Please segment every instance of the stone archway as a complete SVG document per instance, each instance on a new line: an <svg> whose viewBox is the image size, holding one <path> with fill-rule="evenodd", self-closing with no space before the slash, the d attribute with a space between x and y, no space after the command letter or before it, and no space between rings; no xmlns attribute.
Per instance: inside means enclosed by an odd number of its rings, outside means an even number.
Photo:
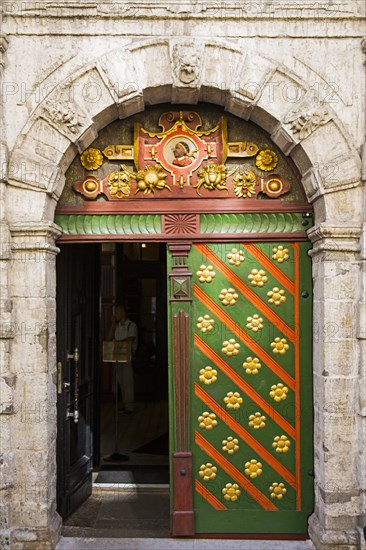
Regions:
<svg viewBox="0 0 366 550"><path fill-rule="evenodd" d="M360 489L357 480L357 402L360 397L357 381L358 357L358 336L351 329L356 316L354 290L359 288L358 252L362 220L362 196L360 159L333 111L322 97L315 97L312 87L278 62L256 55L246 55L240 50L219 42L188 43L165 40L134 42L122 50L112 51L71 74L60 68L57 86L45 86L49 93L36 105L10 156L6 201L11 247L8 293L13 302L11 324L18 329L8 334L11 342L10 371L18 377L6 385L9 405L9 437L18 443L13 463L9 465L9 478L16 487L31 487L26 499L21 491L8 491L11 506L17 511L12 528L14 541L40 541L44 548L52 548L61 524L55 506L55 371L56 365L55 342L55 242L60 232L53 222L54 211L64 184L64 174L72 159L95 139L99 130L114 120L142 111L145 105L164 102L193 104L203 101L223 106L228 111L263 128L282 151L294 161L300 172L307 197L314 207L315 225L308 233L313 243L314 307L314 376L316 509L310 521L310 532L318 548L333 548L340 543L351 549L357 544L357 519L361 512ZM41 422L27 425L24 419L30 414L39 414ZM40 412L29 410L27 403L40 403ZM24 368L24 355L29 358Z"/></svg>

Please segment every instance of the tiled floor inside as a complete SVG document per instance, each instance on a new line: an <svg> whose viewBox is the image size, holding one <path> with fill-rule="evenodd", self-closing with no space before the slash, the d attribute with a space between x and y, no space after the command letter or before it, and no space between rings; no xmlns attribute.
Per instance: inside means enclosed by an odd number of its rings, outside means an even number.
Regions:
<svg viewBox="0 0 366 550"><path fill-rule="evenodd" d="M101 467L111 464L104 459L115 451L129 456L128 464L142 465L163 464L168 465L168 401L159 401L140 401L135 404L134 413L129 415L118 412L118 427L117 446L115 435L115 405L112 401L101 404ZM151 448L145 448L149 444Z"/></svg>
<svg viewBox="0 0 366 550"><path fill-rule="evenodd" d="M145 537L158 538L166 538L170 537L169 514L169 488L142 488L117 486L113 488L106 488L94 487L93 494L64 524L62 532L63 536L90 537L100 537L141 538Z"/></svg>
<svg viewBox="0 0 366 550"><path fill-rule="evenodd" d="M93 474L93 492L86 502L65 521L62 532L63 536L88 537L158 537L162 538L170 536L169 513L168 407L166 401L141 401L136 403L134 413L127 416L118 411L118 431L117 446L115 440L115 404L111 401L102 403L101 408L101 465ZM129 459L124 461L108 460L116 451Z"/></svg>

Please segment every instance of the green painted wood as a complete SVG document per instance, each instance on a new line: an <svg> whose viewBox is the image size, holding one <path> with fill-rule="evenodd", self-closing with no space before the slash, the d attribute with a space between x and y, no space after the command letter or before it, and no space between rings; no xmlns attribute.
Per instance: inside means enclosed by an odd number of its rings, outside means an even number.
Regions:
<svg viewBox="0 0 366 550"><path fill-rule="evenodd" d="M211 234L260 233L264 232L277 233L282 232L295 233L304 231L304 226L302 225L303 217L301 213L244 213L237 214L234 213L230 214L201 214L200 219L201 234Z"/></svg>
<svg viewBox="0 0 366 550"><path fill-rule="evenodd" d="M55 223L61 227L65 235L88 235L95 234L102 235L125 234L138 234L145 235L160 234L162 230L161 215L137 215L139 214L129 215L118 214L112 215L86 215L64 214L57 214L55 217Z"/></svg>
<svg viewBox="0 0 366 550"><path fill-rule="evenodd" d="M244 464L254 458L263 464L263 473L255 479L245 476L260 493L276 505L279 510L265 510L257 500L248 494L239 481L210 457L208 453L191 438L194 477L228 510L215 510L212 504L195 491L194 496L196 533L272 533L305 534L307 530L307 519L313 508L313 480L310 474L313 468L312 431L312 294L311 263L308 255L309 243L273 243L257 243L248 249L241 243L211 243L206 246L204 255L199 245L193 246L189 258L189 268L193 274L192 281L207 298L206 302L195 297L193 301L192 330L242 380L247 384L283 418L293 430L298 427L300 431L300 447L299 454L301 494L300 508L296 510L296 491L278 472L277 463L286 468L290 476L296 476L296 442L277 421L275 415L265 413L251 397L234 383L226 368L216 364L198 347L192 345L191 364L191 421L192 435L195 430L243 475L245 469ZM281 331L274 325L272 312L299 336L300 428L296 423L295 392L289 388L286 400L275 402L269 395L271 386L283 381L263 359L258 374L247 374L242 365L247 357L257 355L241 335L245 333L287 373L295 378L295 342L291 342L285 330ZM268 292L275 287L283 288L281 272L291 283L295 279L294 259L299 259L299 280L294 289L299 305L299 327L295 321L295 297L286 289L286 301L277 306L269 303ZM215 402L225 410L224 418L217 417L217 425L211 430L200 429L198 418L205 412L212 412ZM247 430L260 445L259 451L245 438L238 436L226 420L230 417ZM242 493L236 502L225 501L221 489L228 483L238 483ZM235 306L224 306L218 297L222 289L233 287L239 295ZM241 347L238 356L228 357L221 352L223 341L234 337ZM243 400L239 410L226 409L224 399L229 391L238 391ZM217 371L217 381L208 386L199 381L200 370L209 365ZM248 278L253 269L263 269L268 279L262 287L252 287ZM271 444L277 435L286 435L291 444L288 453L277 453ZM266 416L266 427L255 431L248 426L249 416L259 411ZM276 336L287 339L290 347L285 355L273 354L271 344ZM212 265L216 274L211 283L200 282L196 272L204 265ZM287 492L281 500L270 498L269 486L274 482L284 482ZM205 481L199 476L200 466L208 462L217 468L216 478ZM222 441L232 436L239 440L239 450L230 456L222 450ZM255 333L246 327L247 318L256 313L263 317L263 328ZM197 327L198 318L207 314L215 322L212 332L202 333ZM233 248L242 250L244 259L240 266L230 266L227 256ZM279 264L272 256L279 245L289 250L288 259ZM209 395L209 405L203 403L194 390L194 382ZM216 226L211 219L206 222L210 230L223 230L222 218ZM237 324L239 330L236 334L226 325L226 315ZM242 284L241 291L232 284L230 274L238 276ZM281 227L288 226L287 214L281 214ZM253 228L258 227L258 214L252 215ZM262 454L261 448L265 448L273 460ZM224 263L228 271L222 273L219 268ZM303 290L309 294L305 299L300 295Z"/></svg>
<svg viewBox="0 0 366 550"><path fill-rule="evenodd" d="M162 233L162 216L158 214L111 214L107 215L89 214L84 215L76 214L57 214L54 221L60 226L66 235L88 235L92 234L103 235L123 234L140 235L154 235ZM260 233L304 233L303 218L302 213L259 213L231 214L226 213L222 214L200 214L200 233L214 235Z"/></svg>

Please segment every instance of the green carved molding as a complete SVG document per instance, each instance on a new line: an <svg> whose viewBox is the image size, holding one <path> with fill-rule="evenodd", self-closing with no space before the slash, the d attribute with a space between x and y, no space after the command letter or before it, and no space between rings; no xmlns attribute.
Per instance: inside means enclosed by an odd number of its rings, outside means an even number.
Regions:
<svg viewBox="0 0 366 550"><path fill-rule="evenodd" d="M230 213L228 214L202 214L200 217L200 230L201 234L227 234L260 233L291 233L304 232L304 226L302 223L304 219L302 213L240 213L238 214Z"/></svg>
<svg viewBox="0 0 366 550"><path fill-rule="evenodd" d="M287 213L243 213L203 214L199 215L199 227L195 224L187 230L187 228L183 231L178 222L170 220L168 226L167 219L174 216L165 214L165 223L163 223L164 215L157 214L56 214L55 223L61 227L64 235L162 235L174 233L174 237L184 236L186 239L190 235L224 235L270 233L302 233L311 226L311 218L304 225L304 218L302 213L285 212ZM177 218L182 215L175 215Z"/></svg>
<svg viewBox="0 0 366 550"><path fill-rule="evenodd" d="M61 227L65 235L96 235L133 234L152 235L161 234L162 230L161 215L149 214L140 215L138 214L131 215L125 214L103 215L86 215L64 214L55 215L55 223Z"/></svg>

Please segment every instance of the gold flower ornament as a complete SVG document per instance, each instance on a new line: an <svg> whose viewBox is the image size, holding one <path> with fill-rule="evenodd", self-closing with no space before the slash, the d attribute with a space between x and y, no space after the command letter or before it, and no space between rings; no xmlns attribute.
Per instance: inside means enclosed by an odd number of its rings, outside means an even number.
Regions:
<svg viewBox="0 0 366 550"><path fill-rule="evenodd" d="M248 425L254 429L260 429L265 427L266 425L265 420L266 422L266 417L259 412L256 412L256 413L249 416L249 421Z"/></svg>
<svg viewBox="0 0 366 550"><path fill-rule="evenodd" d="M198 317L197 328L203 332L203 333L212 331L215 322L210 316L206 314L206 315Z"/></svg>
<svg viewBox="0 0 366 550"><path fill-rule="evenodd" d="M289 259L289 250L282 245L277 246L279 247L274 247L272 253L272 259L276 260L280 264Z"/></svg>
<svg viewBox="0 0 366 550"><path fill-rule="evenodd" d="M249 317L247 317L247 322L246 327L254 332L257 332L263 328L263 318L258 315L259 314L254 314L253 316Z"/></svg>
<svg viewBox="0 0 366 550"><path fill-rule="evenodd" d="M240 348L240 344L235 341L235 339L231 339L223 342L221 352L230 357L234 355L238 355L239 353Z"/></svg>
<svg viewBox="0 0 366 550"><path fill-rule="evenodd" d="M250 274L248 275L248 279L250 282L252 286L257 286L261 288L268 280L268 278L265 271L261 269L260 270L256 269L252 269Z"/></svg>
<svg viewBox="0 0 366 550"><path fill-rule="evenodd" d="M285 302L286 298L284 289L280 289L279 287L274 287L272 290L267 293L268 298L269 296L268 302L273 305L278 306Z"/></svg>
<svg viewBox="0 0 366 550"><path fill-rule="evenodd" d="M199 426L201 429L212 430L217 424L216 415L213 413L205 412L201 413L203 414L198 417Z"/></svg>
<svg viewBox="0 0 366 550"><path fill-rule="evenodd" d="M239 450L238 439L234 438L230 435L227 439L222 441L222 450L228 453L229 454L233 454Z"/></svg>
<svg viewBox="0 0 366 550"><path fill-rule="evenodd" d="M229 289L223 288L225 289L222 289L219 295L220 300L224 306L231 305L231 306L235 305L237 300L238 300L239 296L236 291L232 288L227 288Z"/></svg>
<svg viewBox="0 0 366 550"><path fill-rule="evenodd" d="M215 278L216 274L214 270L212 265L205 266L207 265L203 264L202 264L196 274L199 279L200 283L208 282L206 283L211 283L214 278Z"/></svg>
<svg viewBox="0 0 366 550"><path fill-rule="evenodd" d="M279 436L276 436L273 441L272 446L278 454L279 453L287 453L291 444L290 440L288 440L287 436L283 435Z"/></svg>
<svg viewBox="0 0 366 550"><path fill-rule="evenodd" d="M229 260L229 264L234 266L239 267L241 264L245 259L244 253L242 249L232 248L231 253L230 251L227 255L227 259Z"/></svg>
<svg viewBox="0 0 366 550"><path fill-rule="evenodd" d="M217 371L210 366L206 366L206 367L200 370L200 374L199 379L203 384L209 385L217 381Z"/></svg>
<svg viewBox="0 0 366 550"><path fill-rule="evenodd" d="M207 481L215 479L217 471L217 467L213 466L211 463L201 464L199 472L199 476L203 478L204 481Z"/></svg>
<svg viewBox="0 0 366 550"><path fill-rule="evenodd" d="M276 402L280 402L281 400L285 400L287 397L288 391L288 387L286 386L282 383L277 383L279 384L273 385L271 386L271 390L269 393L270 397L272 397Z"/></svg>
<svg viewBox="0 0 366 550"><path fill-rule="evenodd" d="M261 363L260 363L258 358L257 357L251 358L253 357L247 357L245 362L243 363L243 367L246 373L249 374L258 374L259 370L261 367Z"/></svg>
<svg viewBox="0 0 366 550"><path fill-rule="evenodd" d="M258 462L255 458L245 463L245 474L249 476L251 478L255 478L261 475L263 471L262 468L263 468L262 463Z"/></svg>
<svg viewBox="0 0 366 550"><path fill-rule="evenodd" d="M287 344L287 340L284 338L276 337L272 343L270 344L272 349L273 353L278 354L284 355L288 350L289 349L289 345Z"/></svg>
<svg viewBox="0 0 366 550"><path fill-rule="evenodd" d="M80 157L80 161L82 165L85 169L89 171L96 170L102 166L103 162L103 155L99 149L92 148L88 148L82 153Z"/></svg>
<svg viewBox="0 0 366 550"><path fill-rule="evenodd" d="M237 501L241 493L238 484L227 483L223 489L222 490L223 495L225 500L234 502Z"/></svg>
<svg viewBox="0 0 366 550"><path fill-rule="evenodd" d="M228 392L225 398L224 399L225 404L228 409L239 409L241 404L243 403L243 399L242 398L238 392Z"/></svg>
<svg viewBox="0 0 366 550"><path fill-rule="evenodd" d="M287 489L285 487L284 483L281 483L275 482L269 487L270 497L273 499L277 499L281 500L286 493L287 493Z"/></svg>
<svg viewBox="0 0 366 550"><path fill-rule="evenodd" d="M262 150L257 154L255 163L258 168L263 171L270 171L277 167L278 162L278 158L277 154L273 151L269 149L264 149L266 150Z"/></svg>

